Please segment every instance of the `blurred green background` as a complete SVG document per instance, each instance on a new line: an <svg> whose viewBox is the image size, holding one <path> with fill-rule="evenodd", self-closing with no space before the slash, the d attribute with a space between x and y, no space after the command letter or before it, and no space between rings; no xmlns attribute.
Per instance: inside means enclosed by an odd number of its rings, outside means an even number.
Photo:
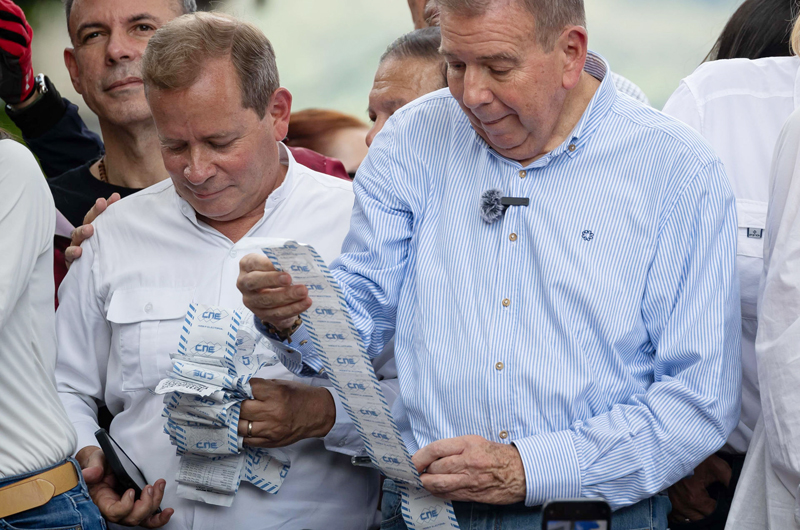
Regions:
<svg viewBox="0 0 800 530"><path fill-rule="evenodd" d="M379 56L392 40L413 28L406 0L204 0L203 8L215 8L244 18L258 24L272 41L276 51L282 84L294 94L294 110L313 107L331 108L352 114L366 121L367 97ZM586 0L590 47L606 57L614 70L639 84L657 108L661 108L680 81L700 64L727 20L742 0ZM29 0L20 2L34 29L34 71L47 73L63 95L80 106L82 115L90 126L97 131L97 120L73 90L63 63L63 49L69 45L63 8L60 0ZM4 113L0 118L9 128L13 128Z"/></svg>

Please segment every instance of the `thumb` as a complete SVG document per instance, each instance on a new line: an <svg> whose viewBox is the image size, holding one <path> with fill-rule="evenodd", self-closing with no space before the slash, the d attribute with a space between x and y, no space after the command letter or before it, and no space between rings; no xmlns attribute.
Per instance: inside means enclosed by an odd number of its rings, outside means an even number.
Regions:
<svg viewBox="0 0 800 530"><path fill-rule="evenodd" d="M92 484L100 482L104 478L106 461L102 450L97 450L91 454L86 462L86 466L81 470L85 481L88 484Z"/></svg>
<svg viewBox="0 0 800 530"><path fill-rule="evenodd" d="M724 460L716 455L712 455L702 464L705 468L704 477L705 475L704 486L707 487L716 482L720 483L726 487L728 487L730 483L732 472L730 465Z"/></svg>

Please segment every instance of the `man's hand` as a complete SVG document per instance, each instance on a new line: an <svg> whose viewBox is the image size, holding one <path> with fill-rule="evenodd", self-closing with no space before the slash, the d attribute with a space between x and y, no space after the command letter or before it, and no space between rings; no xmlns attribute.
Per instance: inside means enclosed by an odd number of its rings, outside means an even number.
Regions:
<svg viewBox="0 0 800 530"><path fill-rule="evenodd" d="M33 31L28 23L22 10L10 0L0 0L0 96L8 105L17 105L27 100L34 91L34 77L31 56L31 46Z"/></svg>
<svg viewBox="0 0 800 530"><path fill-rule="evenodd" d="M335 403L329 391L323 387L313 387L303 383L281 380L267 380L254 378L250 382L255 399L244 401L241 406L238 434L245 437L245 445L268 448L273 447L283 447L307 438L321 438L328 434L335 422L336 416ZM252 421L251 437L248 437L248 421Z"/></svg>
<svg viewBox="0 0 800 530"><path fill-rule="evenodd" d="M256 317L280 330L290 328L299 315L311 307L312 303L305 285L292 285L292 277L287 272L277 272L269 259L262 254L251 254L244 257L240 262L240 272L237 282L237 286L243 296L244 305L254 313Z"/></svg>
<svg viewBox="0 0 800 530"><path fill-rule="evenodd" d="M716 508L716 501L710 497L707 487L718 482L728 488L731 478L732 470L726 461L713 454L696 468L693 475L685 478L669 488L669 497L673 507L669 517L670 521L677 523L682 523L701 520L713 513Z"/></svg>
<svg viewBox="0 0 800 530"><path fill-rule="evenodd" d="M82 225L72 231L70 246L66 249L65 254L66 267L69 269L74 261L80 257L82 252L80 246L82 242L93 236L93 227L91 223L112 204L120 200L121 196L115 192L107 200L103 198L98 198L95 204L85 216Z"/></svg>
<svg viewBox="0 0 800 530"><path fill-rule="evenodd" d="M526 498L526 485L523 463L516 447L489 441L479 436L464 436L437 441L419 450L412 459L421 475L422 483L426 490L441 498L458 501L477 502L501 505L519 503Z"/></svg>
<svg viewBox="0 0 800 530"><path fill-rule="evenodd" d="M171 508L163 510L160 514L154 514L162 499L166 482L160 478L155 484L146 486L138 500L134 500L134 491L130 488L121 496L114 489L116 483L115 478L105 460L104 454L100 448L95 446L87 446L77 453L76 459L81 467L84 479L87 484L91 498L98 507L104 518L111 522L128 526L141 526L147 528L157 528L166 524L174 512Z"/></svg>

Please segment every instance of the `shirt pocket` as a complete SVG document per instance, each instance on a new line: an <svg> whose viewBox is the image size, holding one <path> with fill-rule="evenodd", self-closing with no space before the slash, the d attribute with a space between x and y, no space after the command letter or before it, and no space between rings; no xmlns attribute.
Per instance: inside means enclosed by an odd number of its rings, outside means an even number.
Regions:
<svg viewBox="0 0 800 530"><path fill-rule="evenodd" d="M112 295L107 313L107 318L111 325L114 344L119 357L122 375L122 391L130 391L145 389L153 389L171 368L170 353L177 351L181 326L194 293L194 288L140 288L127 290L115 291Z"/></svg>
<svg viewBox="0 0 800 530"><path fill-rule="evenodd" d="M737 242L737 262L740 281L740 294L742 309L742 317L747 318L755 318L758 290L763 268L764 243L766 238L766 224L768 203L764 202L748 200L737 200L738 233Z"/></svg>
<svg viewBox="0 0 800 530"><path fill-rule="evenodd" d="M737 200L738 234L738 255L763 259L763 248L766 225L768 203L764 202L748 200Z"/></svg>

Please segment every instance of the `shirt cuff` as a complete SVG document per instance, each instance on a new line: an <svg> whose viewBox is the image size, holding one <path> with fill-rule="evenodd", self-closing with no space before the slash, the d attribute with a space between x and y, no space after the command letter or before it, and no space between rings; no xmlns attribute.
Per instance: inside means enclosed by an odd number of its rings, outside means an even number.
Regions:
<svg viewBox="0 0 800 530"><path fill-rule="evenodd" d="M576 498L580 496L581 488L581 475L576 451L570 434L567 430L524 438L513 442L520 454L524 467L526 483L526 497L525 504L530 507L542 505L549 500L563 498Z"/></svg>
<svg viewBox="0 0 800 530"><path fill-rule="evenodd" d="M62 118L66 113L69 102L63 99L49 79L45 75L45 82L47 90L38 101L24 108L16 110L6 106L6 113L22 132L25 139L38 138L53 128Z"/></svg>
<svg viewBox="0 0 800 530"><path fill-rule="evenodd" d="M94 433L100 428L98 424L88 421L81 421L79 422L74 422L73 425L77 434L77 442L75 452L72 456L74 457L82 449L89 446L100 446Z"/></svg>
<svg viewBox="0 0 800 530"><path fill-rule="evenodd" d="M270 332L260 319L254 316L254 321L256 329L267 338L281 363L291 372L302 377L326 377L322 361L316 354L310 335L304 325L300 326L292 336L292 342L284 341Z"/></svg>
<svg viewBox="0 0 800 530"><path fill-rule="evenodd" d="M365 454L365 446L336 390L329 387L324 387L330 392L335 403L336 411L336 417L334 426L323 439L326 449L330 451L355 456Z"/></svg>

